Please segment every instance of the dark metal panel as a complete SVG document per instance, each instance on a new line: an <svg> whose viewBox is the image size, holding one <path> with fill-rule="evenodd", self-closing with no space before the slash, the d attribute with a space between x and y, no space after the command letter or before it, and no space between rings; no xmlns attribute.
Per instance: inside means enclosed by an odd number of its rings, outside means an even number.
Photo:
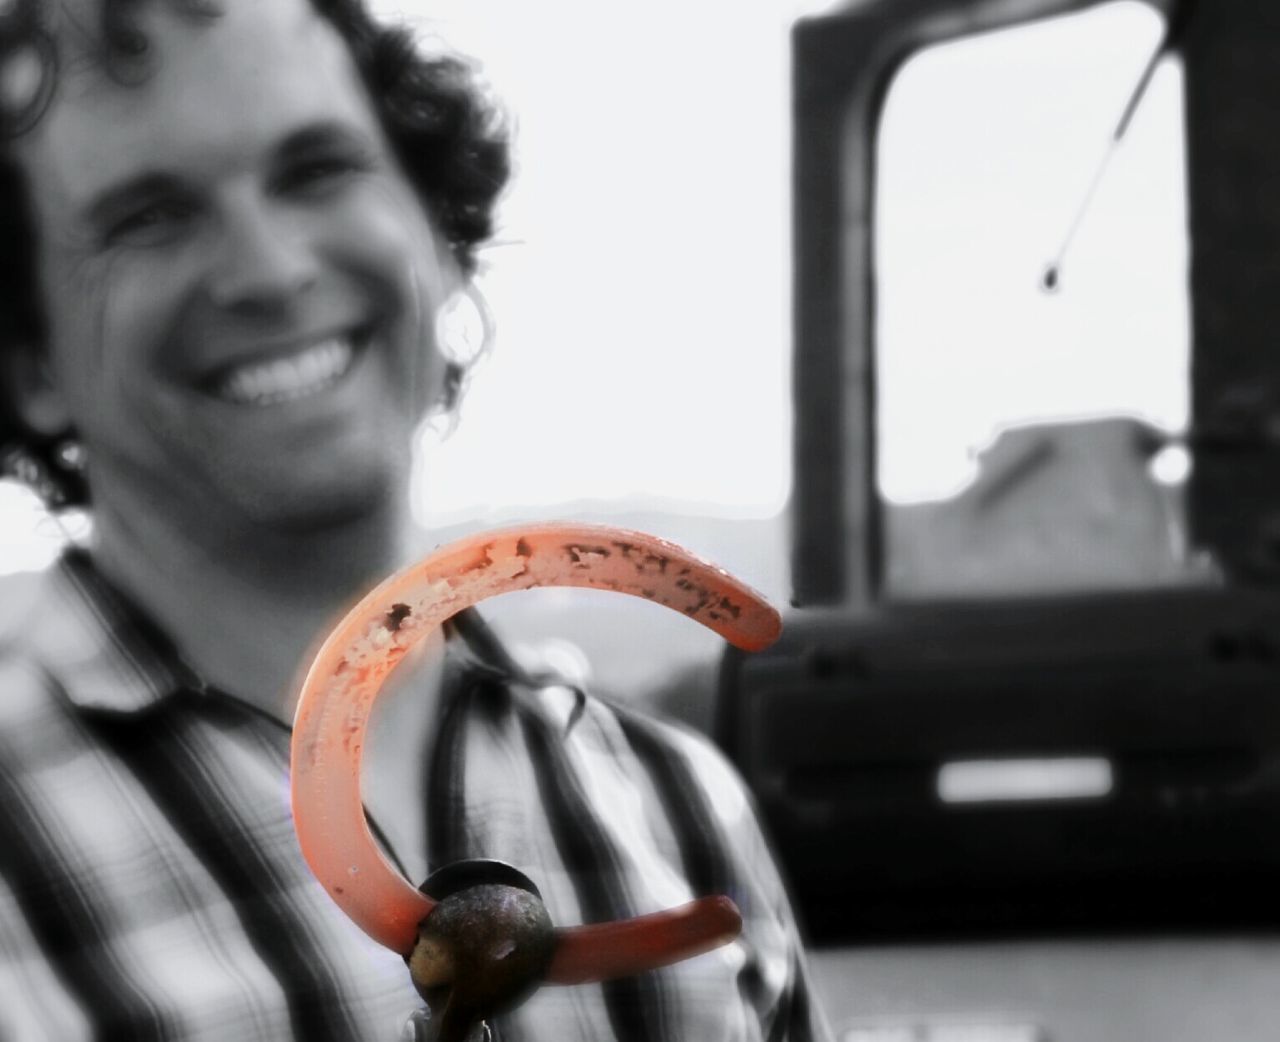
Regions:
<svg viewBox="0 0 1280 1042"><path fill-rule="evenodd" d="M1280 6L1266 0L1232 0L1226 3L1199 3L1191 13L1182 50L1186 71L1186 105L1190 234L1194 245L1191 268L1193 308L1193 411L1195 422L1195 467L1191 480L1191 521L1196 542L1211 549L1234 581L1273 584L1280 580L1280 348L1280 133Z"/></svg>
<svg viewBox="0 0 1280 1042"><path fill-rule="evenodd" d="M1280 926L1275 878L1280 869L1280 832L1265 824L1280 811L1280 605L1269 591L1184 590L1045 600L895 606L792 614L779 645L760 655L729 654L716 736L751 784L812 936L826 941L956 934L991 937L1006 932L1239 930ZM969 804L943 800L939 771L958 761L1054 760L1067 756L1105 760L1113 780L1107 792L1080 799L999 799Z"/></svg>

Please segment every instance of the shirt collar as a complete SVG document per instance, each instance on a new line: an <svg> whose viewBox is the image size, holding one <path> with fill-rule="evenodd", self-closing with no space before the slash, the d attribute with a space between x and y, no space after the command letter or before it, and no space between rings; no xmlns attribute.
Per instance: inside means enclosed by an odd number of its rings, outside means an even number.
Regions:
<svg viewBox="0 0 1280 1042"><path fill-rule="evenodd" d="M137 713L182 690L201 689L199 678L182 660L167 637L99 573L83 549L68 550L48 572L30 618L28 635L45 667L55 677L71 702L79 708L123 714Z"/></svg>
<svg viewBox="0 0 1280 1042"><path fill-rule="evenodd" d="M139 713L181 691L204 691L206 687L196 672L184 662L172 641L134 604L100 573L85 550L71 547L47 573L33 608L28 636L46 669L56 678L69 701L81 709L122 714ZM466 610L445 625L448 638L445 650L458 676L489 671L509 682L546 686L531 680L476 611ZM570 714L571 721L580 713L580 707Z"/></svg>

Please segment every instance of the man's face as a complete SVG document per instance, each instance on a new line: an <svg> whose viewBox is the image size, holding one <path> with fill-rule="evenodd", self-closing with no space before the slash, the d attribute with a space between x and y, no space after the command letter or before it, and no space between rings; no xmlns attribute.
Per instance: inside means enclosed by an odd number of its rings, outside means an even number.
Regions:
<svg viewBox="0 0 1280 1042"><path fill-rule="evenodd" d="M429 331L449 270L421 206L390 152L344 42L304 0L228 0L223 17L207 23L172 11L167 3L140 6L153 57L149 77L134 85L114 84L94 62L66 61L53 107L18 149L33 199L54 395L87 446L94 508L126 519L140 511L162 515L195 539L248 524L296 531L350 519L403 493L412 432L439 377Z"/></svg>

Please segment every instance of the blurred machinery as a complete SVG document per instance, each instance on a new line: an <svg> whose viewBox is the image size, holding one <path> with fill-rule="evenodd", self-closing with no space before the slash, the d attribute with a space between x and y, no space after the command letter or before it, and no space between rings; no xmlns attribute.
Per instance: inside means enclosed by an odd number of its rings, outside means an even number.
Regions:
<svg viewBox="0 0 1280 1042"><path fill-rule="evenodd" d="M716 735L752 784L791 878L842 1039L1104 1040L1273 1038L1280 1004L1272 983L1280 954L1280 448L1280 216L1280 7L1258 2L1153 1L1167 26L1160 50L1183 65L1192 330L1191 422L1181 441L1193 464L1174 509L1144 477L1160 436L1126 420L1010 431L984 455L978 480L951 503L906 509L886 504L876 489L875 144L890 79L910 56L933 44L1098 7L1087 0L862 0L799 23L794 32L796 431L791 569L796 598L781 644L761 656L728 655L722 671ZM1097 536L1087 549L1062 536L1072 516Z"/></svg>

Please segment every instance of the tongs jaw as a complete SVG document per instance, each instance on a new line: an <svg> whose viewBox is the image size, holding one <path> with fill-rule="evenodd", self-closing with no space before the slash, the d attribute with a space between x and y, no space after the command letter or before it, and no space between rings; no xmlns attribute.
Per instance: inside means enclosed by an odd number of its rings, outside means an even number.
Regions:
<svg viewBox="0 0 1280 1042"><path fill-rule="evenodd" d="M431 1010L429 1042L467 1042L476 1025L497 1014L516 1007L542 983L573 984L604 980L660 968L731 941L741 930L741 918L735 906L725 897L708 898L674 909L632 919L568 929L554 928L535 884L513 866L494 860L467 860L446 866L428 878L421 889L437 903L419 925L417 942L406 959L414 984Z"/></svg>
<svg viewBox="0 0 1280 1042"><path fill-rule="evenodd" d="M406 959L416 989L431 1009L432 1042L464 1042L473 1025L522 1003L544 978L556 946L555 932L536 885L514 867L500 861L477 859L452 863L432 874L420 889L437 903L419 925L417 942Z"/></svg>

